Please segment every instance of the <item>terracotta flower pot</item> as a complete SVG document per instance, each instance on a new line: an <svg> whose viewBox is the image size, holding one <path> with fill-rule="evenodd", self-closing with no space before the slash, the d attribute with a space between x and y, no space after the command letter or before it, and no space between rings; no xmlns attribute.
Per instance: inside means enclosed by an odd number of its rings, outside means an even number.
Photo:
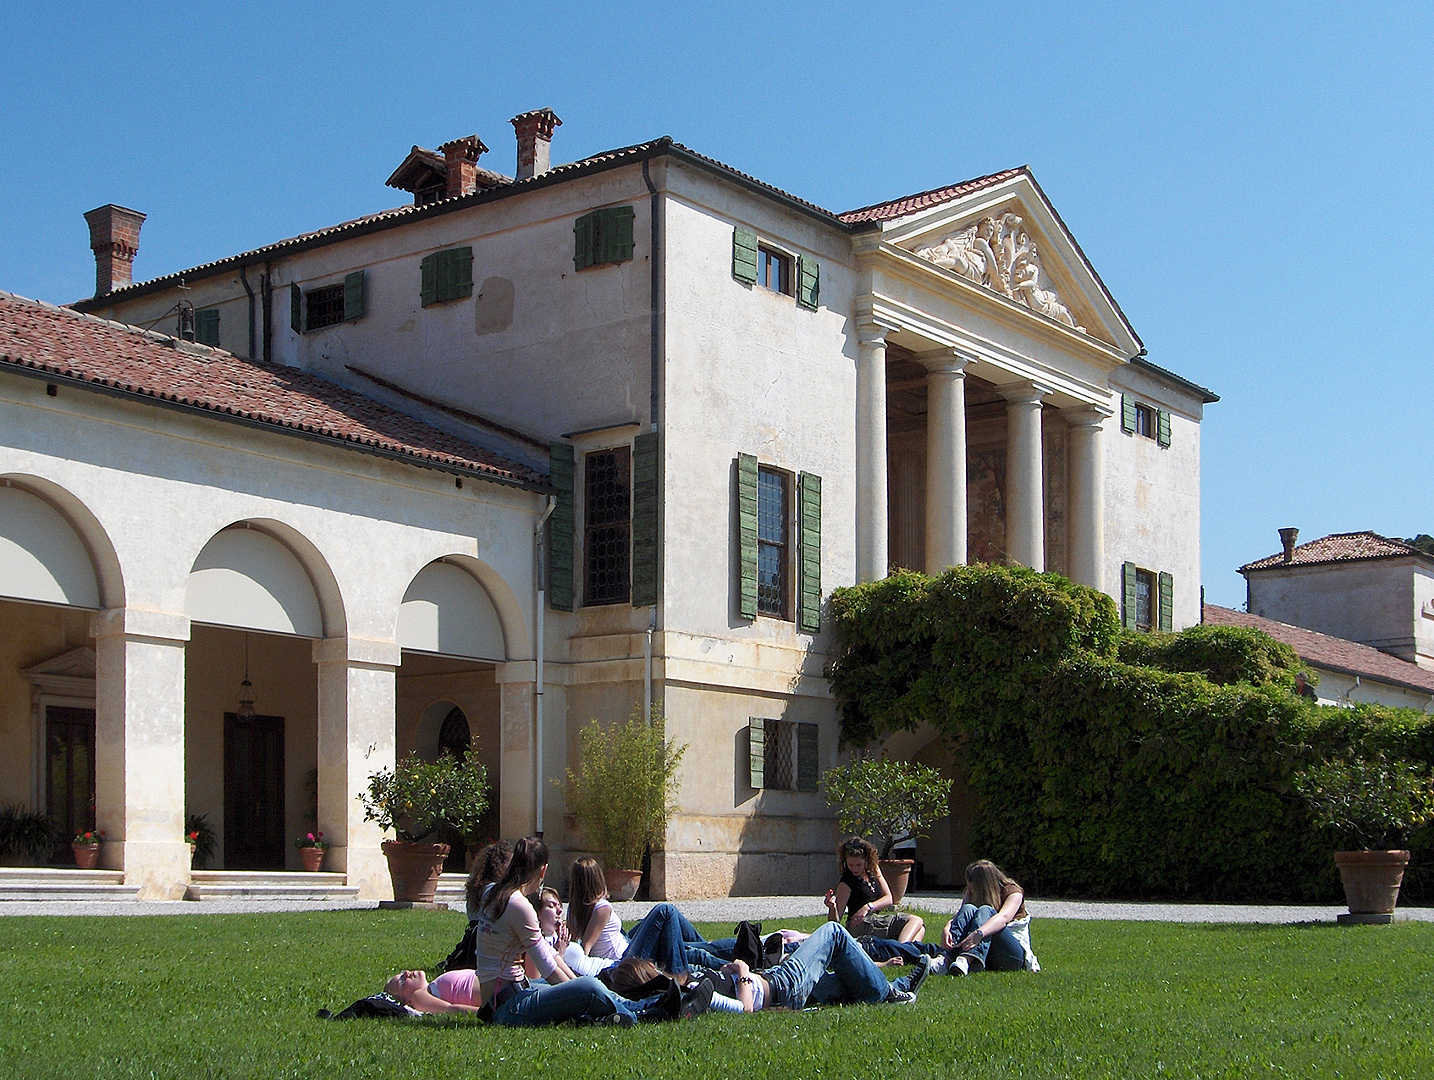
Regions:
<svg viewBox="0 0 1434 1080"><path fill-rule="evenodd" d="M604 869L605 882L611 899L615 901L622 901L631 900L635 895L641 882L642 876L642 870L610 869Z"/></svg>
<svg viewBox="0 0 1434 1080"><path fill-rule="evenodd" d="M298 849L303 867L306 872L313 873L320 871L327 849L316 847L302 847Z"/></svg>
<svg viewBox="0 0 1434 1080"><path fill-rule="evenodd" d="M96 868L100 850L100 844L73 844L71 845L77 868L83 870L91 870Z"/></svg>
<svg viewBox="0 0 1434 1080"><path fill-rule="evenodd" d="M1334 858L1339 868L1350 913L1354 915L1388 915L1394 912L1404 872L1410 857L1408 850L1364 850L1335 852Z"/></svg>
<svg viewBox="0 0 1434 1080"><path fill-rule="evenodd" d="M910 877L915 864L914 860L904 859L884 859L879 861L881 870L892 893L893 903L900 903L904 897L909 886Z"/></svg>
<svg viewBox="0 0 1434 1080"><path fill-rule="evenodd" d="M418 843L402 841L385 841L381 846L388 863L395 901L413 903L433 903L442 867L450 851L449 845L440 843Z"/></svg>

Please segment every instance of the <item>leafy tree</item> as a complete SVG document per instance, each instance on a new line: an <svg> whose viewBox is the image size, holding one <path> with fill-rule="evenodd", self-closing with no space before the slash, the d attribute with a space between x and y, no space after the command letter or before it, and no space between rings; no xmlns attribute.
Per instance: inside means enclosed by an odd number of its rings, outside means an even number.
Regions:
<svg viewBox="0 0 1434 1080"><path fill-rule="evenodd" d="M924 764L882 757L862 758L829 770L823 775L822 784L827 800L837 811L839 827L846 833L876 838L880 844L880 858L889 858L895 843L900 839L928 837L930 825L947 814L952 781L941 777L939 771Z"/></svg>
<svg viewBox="0 0 1434 1080"><path fill-rule="evenodd" d="M1434 537L1426 533L1421 533L1413 537L1404 539L1404 543L1408 544L1427 554L1434 555Z"/></svg>

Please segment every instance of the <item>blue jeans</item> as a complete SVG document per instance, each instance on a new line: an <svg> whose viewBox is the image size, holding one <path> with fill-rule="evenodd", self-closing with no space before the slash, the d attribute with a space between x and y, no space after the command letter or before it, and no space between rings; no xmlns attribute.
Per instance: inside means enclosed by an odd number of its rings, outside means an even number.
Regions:
<svg viewBox="0 0 1434 1080"><path fill-rule="evenodd" d="M801 943L780 965L763 972L772 990L772 1004L800 1010L808 1004L859 1003L878 1003L886 999L889 989L889 981L842 924L829 921Z"/></svg>
<svg viewBox="0 0 1434 1080"><path fill-rule="evenodd" d="M1006 971L1023 970L1025 966L1025 955L1023 947L1007 927L999 932L964 955L972 955L981 961L986 969L994 971ZM968 903L964 905L949 924L952 939L956 942L982 925L997 913L991 906L976 907Z"/></svg>
<svg viewBox="0 0 1434 1080"><path fill-rule="evenodd" d="M493 1023L505 1026L534 1027L580 1018L597 1019L616 1013L632 1014L629 1004L594 977L582 977L562 983L517 991L493 1012Z"/></svg>
<svg viewBox="0 0 1434 1080"><path fill-rule="evenodd" d="M629 946L623 958L629 957L650 959L661 969L671 974L688 973L693 966L720 968L725 961L703 948L706 943L687 918L671 903L659 903L629 932Z"/></svg>
<svg viewBox="0 0 1434 1080"><path fill-rule="evenodd" d="M923 955L936 956L941 952L939 945L927 943L911 942L898 942L890 939L864 938L859 940L862 947L874 961L884 961L900 956L906 964L917 964Z"/></svg>

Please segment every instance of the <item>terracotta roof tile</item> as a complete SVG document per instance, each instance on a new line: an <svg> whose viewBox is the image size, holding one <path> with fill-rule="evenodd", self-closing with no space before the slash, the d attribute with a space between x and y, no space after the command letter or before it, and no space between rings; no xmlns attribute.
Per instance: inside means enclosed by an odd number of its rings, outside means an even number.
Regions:
<svg viewBox="0 0 1434 1080"><path fill-rule="evenodd" d="M1400 541L1384 537L1370 531L1330 535L1294 547L1291 558L1287 563L1282 552L1245 564L1238 569L1242 573L1291 566L1302 566L1394 557L1421 556L1429 558L1424 552Z"/></svg>
<svg viewBox="0 0 1434 1080"><path fill-rule="evenodd" d="M534 471L309 372L245 359L230 353L0 292L0 366L36 371L114 391L323 438L426 465L457 468L501 482L524 486L545 486L546 479Z"/></svg>
<svg viewBox="0 0 1434 1080"><path fill-rule="evenodd" d="M1434 694L1434 672L1368 646L1235 610L1205 603L1203 610L1203 621L1210 625L1248 627L1262 631L1274 639L1290 646L1307 663L1330 670Z"/></svg>
<svg viewBox="0 0 1434 1080"><path fill-rule="evenodd" d="M857 209L840 214L840 219L849 224L864 222L882 222L896 219L1009 180L1028 171L1027 166L1020 166L977 178Z"/></svg>

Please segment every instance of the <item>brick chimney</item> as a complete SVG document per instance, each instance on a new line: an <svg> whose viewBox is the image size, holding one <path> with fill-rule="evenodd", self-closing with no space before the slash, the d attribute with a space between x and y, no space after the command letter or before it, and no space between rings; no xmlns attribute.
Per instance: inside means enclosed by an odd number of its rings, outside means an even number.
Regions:
<svg viewBox="0 0 1434 1080"><path fill-rule="evenodd" d="M517 157L516 180L522 181L544 173L550 169L550 147L555 128L561 125L561 121L551 109L545 108L521 114L511 119L517 138Z"/></svg>
<svg viewBox="0 0 1434 1080"><path fill-rule="evenodd" d="M1294 549L1297 543L1299 530L1295 528L1282 528L1278 530L1283 547L1283 561L1287 563L1292 561Z"/></svg>
<svg viewBox="0 0 1434 1080"><path fill-rule="evenodd" d="M444 154L447 168L446 197L471 194L477 189L476 170L479 157L489 150L475 134L442 144L438 149Z"/></svg>
<svg viewBox="0 0 1434 1080"><path fill-rule="evenodd" d="M89 226L91 246L96 258L96 298L132 284L132 264L137 253L140 229L147 215L113 204L108 204L87 212L84 216Z"/></svg>

